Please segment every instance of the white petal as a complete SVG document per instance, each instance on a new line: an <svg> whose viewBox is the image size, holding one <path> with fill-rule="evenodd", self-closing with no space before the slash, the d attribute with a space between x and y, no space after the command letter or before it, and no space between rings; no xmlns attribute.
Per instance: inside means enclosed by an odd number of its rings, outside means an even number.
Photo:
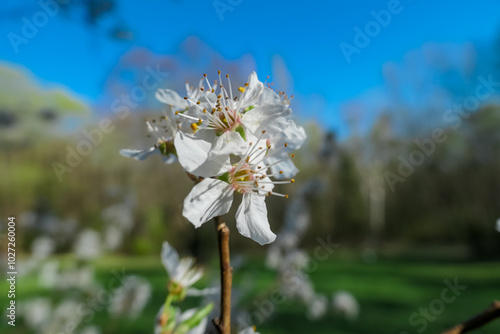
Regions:
<svg viewBox="0 0 500 334"><path fill-rule="evenodd" d="M175 108L180 109L184 109L188 107L188 104L186 100L181 97L180 97L178 93L172 90L168 89L160 89L156 91L156 98L161 102L171 105Z"/></svg>
<svg viewBox="0 0 500 334"><path fill-rule="evenodd" d="M142 161L149 157L151 155L157 153L161 153L154 147L150 147L150 148L142 150L128 149L121 149L119 153L123 156L133 158L133 159Z"/></svg>
<svg viewBox="0 0 500 334"><path fill-rule="evenodd" d="M189 319L193 317L194 315L198 310L197 308L193 308L185 311L180 314L177 320L180 323Z"/></svg>
<svg viewBox="0 0 500 334"><path fill-rule="evenodd" d="M215 136L215 134L211 134L206 131L202 131L207 134L194 135L190 135L182 132L178 132L174 141L180 164L186 171L197 176L208 177L218 175L222 169L229 167L229 157L219 155L209 156L209 153L212 147L212 143L206 140L211 135Z"/></svg>
<svg viewBox="0 0 500 334"><path fill-rule="evenodd" d="M270 178L266 176L261 180L259 182L259 193L261 193L263 195L267 194L268 192L273 190L274 186L271 179Z"/></svg>
<svg viewBox="0 0 500 334"><path fill-rule="evenodd" d="M265 202L265 197L254 194L245 194L236 214L237 230L244 236L252 239L262 245L270 243L275 240L276 236L271 230L269 224L267 216L267 208Z"/></svg>
<svg viewBox="0 0 500 334"><path fill-rule="evenodd" d="M259 97L257 104L259 105L274 104L280 104L281 102L280 98L276 93L275 91L268 87L265 87L262 93Z"/></svg>
<svg viewBox="0 0 500 334"><path fill-rule="evenodd" d="M248 87L246 87L245 91L241 97L239 105L244 108L256 104L259 97L262 93L264 89L263 83L259 81L255 71L250 74L248 81Z"/></svg>
<svg viewBox="0 0 500 334"><path fill-rule="evenodd" d="M186 334L202 334L206 332L207 322L207 318L203 318L198 325L186 332ZM178 319L178 323L182 323L182 322L192 318L199 309L195 308L193 309L189 309L184 312L180 315Z"/></svg>
<svg viewBox="0 0 500 334"><path fill-rule="evenodd" d="M239 155L244 154L248 147L248 143L243 139L239 132L228 131L217 137L216 141L211 150L211 155L230 155L228 154Z"/></svg>
<svg viewBox="0 0 500 334"><path fill-rule="evenodd" d="M198 281L203 277L203 270L198 268L193 268L189 271L188 271L184 278L182 279L181 284L185 287L189 287L196 283Z"/></svg>
<svg viewBox="0 0 500 334"><path fill-rule="evenodd" d="M238 332L238 334L260 334L254 330L254 327L249 327L247 328L246 328Z"/></svg>
<svg viewBox="0 0 500 334"><path fill-rule="evenodd" d="M265 130L269 136L273 136L282 133L289 125L291 121L290 117L291 115L291 109L283 105L266 105L257 107L245 113L242 117L242 123L251 131L255 134L259 133L263 130Z"/></svg>
<svg viewBox="0 0 500 334"><path fill-rule="evenodd" d="M295 165L291 159L286 159L270 167L275 179L289 179L294 177L299 171L299 170ZM280 160L286 158L286 155L280 155L276 156L269 157L266 161L266 163L271 164ZM284 173L279 173L281 171Z"/></svg>
<svg viewBox="0 0 500 334"><path fill-rule="evenodd" d="M169 275L169 277L171 277L176 273L177 269L179 266L179 256L177 252L168 242L164 242L162 246L161 259L162 262Z"/></svg>
<svg viewBox="0 0 500 334"><path fill-rule="evenodd" d="M205 288L200 290L195 288L190 288L186 290L186 295L189 296L193 296L197 297L202 296L211 296L218 295L220 292L220 288L218 287L212 287L208 288Z"/></svg>
<svg viewBox="0 0 500 334"><path fill-rule="evenodd" d="M177 156L174 154L169 154L165 155L162 155L163 162L166 164L171 164L177 162Z"/></svg>
<svg viewBox="0 0 500 334"><path fill-rule="evenodd" d="M233 191L229 184L220 180L207 178L195 185L184 201L183 216L191 222L195 227L199 227L204 223L216 216L219 216L227 213L231 206L233 198Z"/></svg>
<svg viewBox="0 0 500 334"><path fill-rule="evenodd" d="M284 134L284 141L288 143L289 150L293 151L294 150L298 150L302 145L307 137L307 136L303 127L297 125L294 121L290 121L289 126L285 129Z"/></svg>

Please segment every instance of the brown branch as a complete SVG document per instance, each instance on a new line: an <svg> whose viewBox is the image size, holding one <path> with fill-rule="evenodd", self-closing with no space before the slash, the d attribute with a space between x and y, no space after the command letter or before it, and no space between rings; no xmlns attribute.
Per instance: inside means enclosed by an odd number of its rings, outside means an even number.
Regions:
<svg viewBox="0 0 500 334"><path fill-rule="evenodd" d="M220 217L215 217L214 220L218 238L220 259L221 281L221 314L219 318L213 320L213 322L220 334L231 334L231 298L232 276L232 268L230 264L229 237L229 229Z"/></svg>
<svg viewBox="0 0 500 334"><path fill-rule="evenodd" d="M491 321L495 319L500 317L500 301L494 301L488 309L472 318L442 333L443 334L462 334L481 327Z"/></svg>
<svg viewBox="0 0 500 334"><path fill-rule="evenodd" d="M199 177L195 175L188 172L186 172L187 176L193 181L194 181L196 185L197 184L203 180L203 178L201 177Z"/></svg>

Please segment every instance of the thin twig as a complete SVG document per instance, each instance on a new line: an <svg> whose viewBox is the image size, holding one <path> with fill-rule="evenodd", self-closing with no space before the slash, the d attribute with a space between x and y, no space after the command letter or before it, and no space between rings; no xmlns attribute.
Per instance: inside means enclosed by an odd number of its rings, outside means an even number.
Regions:
<svg viewBox="0 0 500 334"><path fill-rule="evenodd" d="M481 327L491 321L495 319L500 317L500 301L494 301L488 309L472 318L442 333L443 334L462 334Z"/></svg>
<svg viewBox="0 0 500 334"><path fill-rule="evenodd" d="M214 221L218 237L220 259L221 281L221 313L219 318L213 320L213 322L220 334L231 334L231 299L232 277L232 268L230 264L229 235L229 229L220 217L215 217Z"/></svg>

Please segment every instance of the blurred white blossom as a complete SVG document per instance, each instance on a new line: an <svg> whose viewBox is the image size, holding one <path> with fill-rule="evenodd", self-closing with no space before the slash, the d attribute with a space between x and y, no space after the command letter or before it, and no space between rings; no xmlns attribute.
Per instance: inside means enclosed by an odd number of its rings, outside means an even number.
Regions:
<svg viewBox="0 0 500 334"><path fill-rule="evenodd" d="M112 225L120 228L124 231L129 231L132 229L134 221L133 216L133 206L125 203L117 203L107 208L102 211L101 216L103 220L106 225Z"/></svg>
<svg viewBox="0 0 500 334"><path fill-rule="evenodd" d="M88 326L84 328L78 333L81 334L101 334L101 330L96 326Z"/></svg>
<svg viewBox="0 0 500 334"><path fill-rule="evenodd" d="M32 255L36 260L40 261L45 259L52 254L55 248L55 244L53 240L49 237L44 236L40 236L35 239L32 243L31 248Z"/></svg>
<svg viewBox="0 0 500 334"><path fill-rule="evenodd" d="M47 288L53 288L57 286L59 282L59 261L51 261L42 265L40 269L38 279L40 286Z"/></svg>
<svg viewBox="0 0 500 334"><path fill-rule="evenodd" d="M74 247L74 251L77 257L81 259L94 259L100 256L101 252L101 236L96 230L87 229L79 233L75 242Z"/></svg>
<svg viewBox="0 0 500 334"><path fill-rule="evenodd" d="M357 301L354 296L350 293L346 291L340 291L335 293L333 297L333 302L332 300L334 311L343 315L348 319L353 320L357 318L359 314L359 305Z"/></svg>
<svg viewBox="0 0 500 334"><path fill-rule="evenodd" d="M327 312L328 306L328 301L327 297L323 296L324 295L317 294L309 301L307 315L309 319L314 320L321 318Z"/></svg>
<svg viewBox="0 0 500 334"><path fill-rule="evenodd" d="M52 308L51 305L51 301L47 298L36 298L23 301L20 305L19 312L22 317L27 325L32 329L40 329L45 327L51 317Z"/></svg>
<svg viewBox="0 0 500 334"><path fill-rule="evenodd" d="M140 314L150 298L151 294L151 286L145 279L135 276L128 276L124 281L122 286L114 290L109 307L109 312L114 316L125 316L135 318Z"/></svg>
<svg viewBox="0 0 500 334"><path fill-rule="evenodd" d="M70 299L66 299L57 305L54 310L50 319L50 322L45 333L64 333L67 328L77 328L82 320L82 312L79 313L80 303L75 300Z"/></svg>
<svg viewBox="0 0 500 334"><path fill-rule="evenodd" d="M111 251L115 250L120 247L123 241L123 232L119 227L115 226L108 226L105 228L104 235L104 246L106 250L110 250Z"/></svg>

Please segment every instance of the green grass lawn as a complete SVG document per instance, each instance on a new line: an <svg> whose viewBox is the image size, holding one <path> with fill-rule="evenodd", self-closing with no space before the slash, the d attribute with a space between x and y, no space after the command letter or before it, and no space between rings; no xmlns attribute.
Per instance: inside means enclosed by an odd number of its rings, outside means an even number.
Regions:
<svg viewBox="0 0 500 334"><path fill-rule="evenodd" d="M331 309L323 319L312 322L305 316L306 307L295 300L286 301L275 308L257 328L261 334L318 333L358 334L399 333L439 333L451 326L470 317L486 308L495 299L500 298L500 265L495 263L421 262L387 259L371 264L366 264L354 256L347 257L336 255L321 264L309 274L317 291L331 298L336 290L347 290L357 298L361 308L360 317L354 321L349 321L333 313ZM140 317L136 319L110 319L106 310L96 310L93 322L102 328L104 333L152 333L153 320L165 297L166 273L157 257L105 257L95 263L97 279L105 288L113 277L112 269L147 278L153 286L153 296ZM255 312L254 301L269 299L268 294L276 284L274 272L267 268L255 257L236 272L234 286L247 290L243 299L249 313ZM38 288L36 277L28 276L19 279L17 287L17 304L36 296L49 296L57 301L62 293ZM443 302L442 292L447 286L443 280L455 281L467 287L455 296L450 292L445 293ZM0 326L1 333L28 333L20 319L16 328L7 327L5 318ZM216 264L207 267L207 276L197 286L202 287L218 275ZM500 319L480 329L476 333L500 333ZM427 320L420 314L420 308L432 309ZM199 299L189 299L184 305L188 307L195 306ZM6 305L6 293L2 293L0 298L2 305ZM1 291L8 291L2 282Z"/></svg>

